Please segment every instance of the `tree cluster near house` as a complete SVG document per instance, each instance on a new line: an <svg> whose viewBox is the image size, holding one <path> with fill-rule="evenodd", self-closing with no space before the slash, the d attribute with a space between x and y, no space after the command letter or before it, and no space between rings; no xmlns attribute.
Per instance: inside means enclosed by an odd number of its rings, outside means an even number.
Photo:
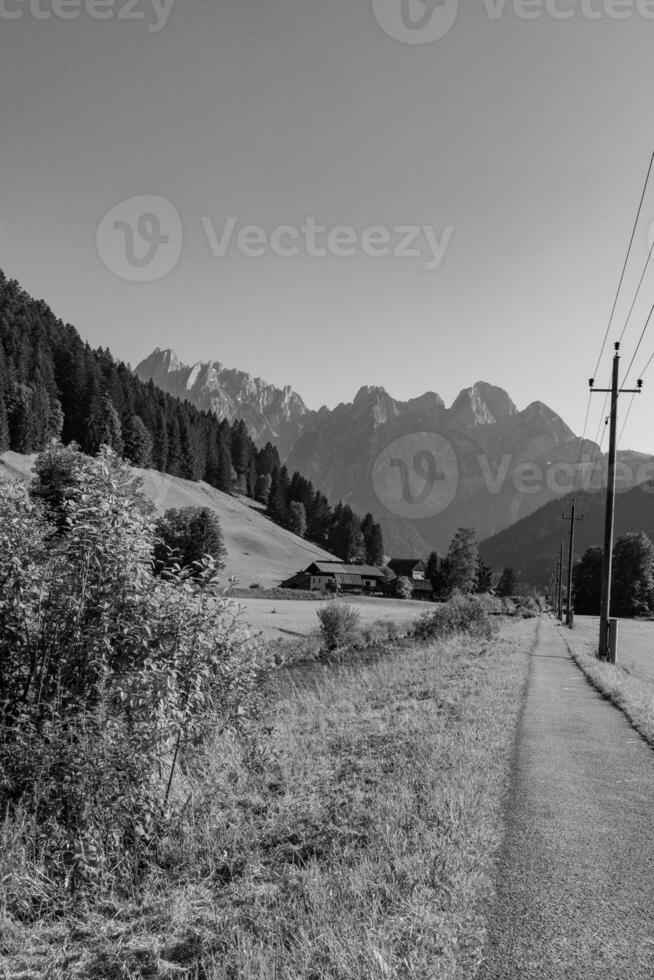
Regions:
<svg viewBox="0 0 654 980"><path fill-rule="evenodd" d="M331 508L325 496L297 473L290 474L282 464L277 450L270 442L258 449L242 420L228 421L159 390L152 382L142 382L125 363L116 361L108 350L90 348L73 327L56 318L45 302L32 299L15 280L8 280L0 269L0 452L11 450L26 454L43 451L53 439L60 439L66 445L74 443L87 455L96 455L104 444L133 464L195 481L203 480L227 494L239 493L265 504L271 520L331 551L347 562L381 561L383 542L380 528L369 514L361 520L346 504Z"/></svg>
<svg viewBox="0 0 654 980"><path fill-rule="evenodd" d="M492 570L480 559L475 528L461 527L457 531L451 541L446 555L442 558L436 551L432 551L427 560L425 571L425 576L432 585L436 599L447 599L455 592L480 594L490 592L493 586Z"/></svg>

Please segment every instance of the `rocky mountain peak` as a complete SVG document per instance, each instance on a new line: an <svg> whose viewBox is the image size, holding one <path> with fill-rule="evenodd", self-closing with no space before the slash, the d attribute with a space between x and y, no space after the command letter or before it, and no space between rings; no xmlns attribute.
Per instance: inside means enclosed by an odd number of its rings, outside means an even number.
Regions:
<svg viewBox="0 0 654 980"><path fill-rule="evenodd" d="M308 409L299 395L289 386L279 388L245 372L225 367L220 361L197 362L192 365L185 365L171 349L156 349L136 366L135 373L143 380L151 380L168 393L190 401L200 409L212 411L220 417L231 421L238 417L245 421L254 440L261 445L269 441L277 446L284 458L300 434L302 421L308 413Z"/></svg>
<svg viewBox="0 0 654 980"><path fill-rule="evenodd" d="M461 421L465 424L475 426L493 424L516 414L517 410L515 405L505 390L483 381L479 381L469 388L462 390L455 400L450 410L452 416L461 416Z"/></svg>

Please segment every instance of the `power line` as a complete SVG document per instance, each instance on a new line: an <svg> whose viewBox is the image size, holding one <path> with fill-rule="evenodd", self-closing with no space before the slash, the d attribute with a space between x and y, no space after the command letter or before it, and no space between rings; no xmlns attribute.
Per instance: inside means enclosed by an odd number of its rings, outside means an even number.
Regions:
<svg viewBox="0 0 654 980"><path fill-rule="evenodd" d="M630 308L621 334L619 339L622 343L629 322L635 306L650 260L654 251L654 240L653 240L637 287L634 296L632 303Z"/></svg>
<svg viewBox="0 0 654 980"><path fill-rule="evenodd" d="M592 486L597 466L606 434L608 430L608 418L606 415L606 411L609 394L607 391L604 401L597 430L594 441L595 445L594 456L591 463L590 478L583 489L582 508L582 519L585 514L585 509ZM603 431L601 431L603 425Z"/></svg>
<svg viewBox="0 0 654 980"><path fill-rule="evenodd" d="M653 315L654 315L654 304L653 304L640 336L638 343L635 349L631 360L629 366L623 379L623 384L626 382L630 373L647 330Z"/></svg>
<svg viewBox="0 0 654 980"><path fill-rule="evenodd" d="M635 394L632 394L621 430L618 444L621 445L624 434L627 424L635 399ZM654 361L654 353L653 353L640 373L640 380L643 380L646 373L649 368Z"/></svg>
<svg viewBox="0 0 654 980"><path fill-rule="evenodd" d="M625 416L624 420L618 440L618 447L620 448L624 434L635 399L635 394L632 394Z"/></svg>
<svg viewBox="0 0 654 980"><path fill-rule="evenodd" d="M610 316L602 344L596 367L594 373L596 376L605 349L623 282L632 248L638 223L642 209L646 192L654 161L654 152L651 157L633 228L628 248Z"/></svg>

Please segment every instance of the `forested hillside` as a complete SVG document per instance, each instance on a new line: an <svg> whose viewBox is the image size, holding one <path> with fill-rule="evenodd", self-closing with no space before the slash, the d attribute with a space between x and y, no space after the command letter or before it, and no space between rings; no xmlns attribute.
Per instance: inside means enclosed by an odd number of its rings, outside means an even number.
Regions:
<svg viewBox="0 0 654 980"><path fill-rule="evenodd" d="M201 480L226 493L239 493L266 503L271 519L347 560L381 560L383 545L379 528L370 517L361 521L348 506L331 509L325 496L307 480L282 468L278 451L270 442L258 450L242 419L230 422L161 391L151 382L143 382L123 363L114 359L108 349L92 349L72 326L59 321L44 301L31 298L15 280L8 280L0 269L0 452L8 449L25 454L42 450L52 438L60 438L66 444L75 441L85 454L96 455L101 445L108 445L135 465L196 481Z"/></svg>

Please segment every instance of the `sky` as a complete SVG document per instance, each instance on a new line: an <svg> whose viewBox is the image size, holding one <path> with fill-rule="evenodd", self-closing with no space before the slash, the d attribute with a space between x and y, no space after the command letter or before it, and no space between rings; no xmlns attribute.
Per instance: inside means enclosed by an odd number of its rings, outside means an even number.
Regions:
<svg viewBox="0 0 654 980"><path fill-rule="evenodd" d="M213 359L298 391L311 408L352 400L361 385L381 385L398 400L436 390L449 405L460 390L481 379L506 388L520 409L536 399L551 405L579 435L584 428L589 378L595 370L654 143L653 0L448 0L141 0L0 0L0 268L78 329L83 338L134 365L155 347L172 347L184 363ZM630 320L626 317L647 257L654 210L654 175L644 201L630 261L598 374L598 386L608 383L612 343L623 333L623 366L630 362L654 297L654 268L648 268ZM624 429L623 447L653 452L654 365ZM629 381L634 381L654 350L654 325L645 332ZM587 435L593 439L602 415L602 397L593 397Z"/></svg>

